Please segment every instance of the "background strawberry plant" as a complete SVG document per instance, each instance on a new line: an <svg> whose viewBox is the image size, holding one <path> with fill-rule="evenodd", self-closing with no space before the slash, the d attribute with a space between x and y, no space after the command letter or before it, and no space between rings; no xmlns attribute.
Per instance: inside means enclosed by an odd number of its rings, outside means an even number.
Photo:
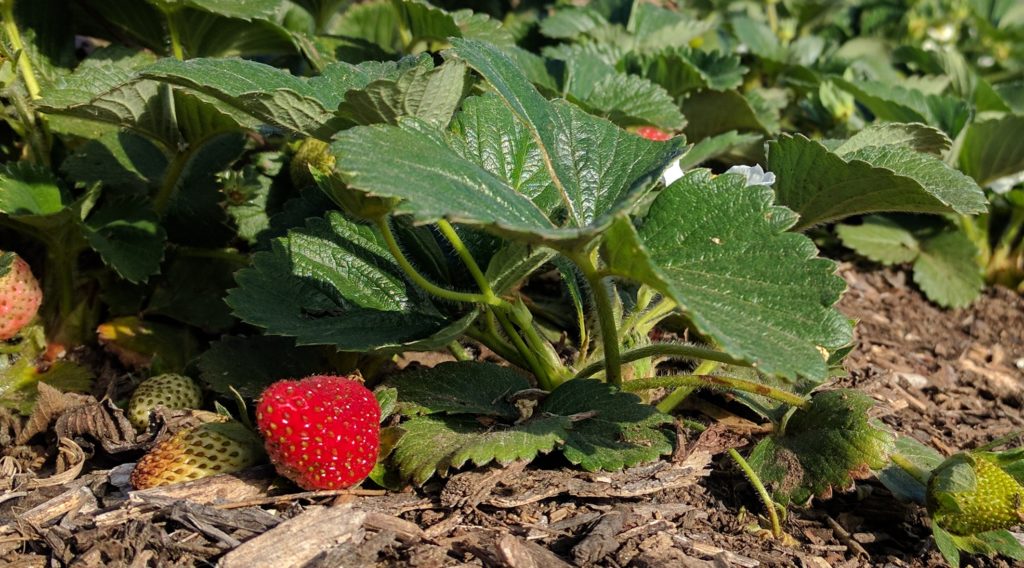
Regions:
<svg viewBox="0 0 1024 568"><path fill-rule="evenodd" d="M885 468L905 443L874 418L876 402L857 390L833 388L854 343L854 324L835 307L847 287L829 256L860 255L879 264L910 266L915 285L940 307L967 307L988 283L1019 290L1024 272L1020 68L1024 13L1013 2L717 2L461 3L238 0L4 1L3 14L0 248L22 255L40 279L44 297L38 318L2 347L0 404L30 416L41 384L128 401L132 386L146 376L181 372L200 379L218 406L237 397L252 400L277 379L356 371L395 407L383 414L388 442L371 480L386 488L420 485L464 468L558 455L581 469L617 471L680 452L678 406L724 390L731 404L770 430L748 453L729 452L759 490L773 536L784 537L775 504L806 504ZM395 359L444 351L455 361L398 373ZM1009 544L948 545L943 550L1022 554ZM106 358L122 372L113 381L97 361Z"/></svg>

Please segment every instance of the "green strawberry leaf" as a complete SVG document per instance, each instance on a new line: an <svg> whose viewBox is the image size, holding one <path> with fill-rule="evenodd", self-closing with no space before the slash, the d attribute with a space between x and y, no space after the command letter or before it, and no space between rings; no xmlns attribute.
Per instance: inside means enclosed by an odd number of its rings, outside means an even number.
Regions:
<svg viewBox="0 0 1024 568"><path fill-rule="evenodd" d="M907 263L916 259L920 253L920 244L912 231L888 217L873 215L864 218L861 225L836 224L836 233L845 246L874 261L887 265Z"/></svg>
<svg viewBox="0 0 1024 568"><path fill-rule="evenodd" d="M50 170L44 167L25 162L13 162L0 167L0 213L17 218L40 218L58 214L65 210L69 203L70 197Z"/></svg>
<svg viewBox="0 0 1024 568"><path fill-rule="evenodd" d="M137 80L137 72L157 59L150 53L143 51L132 52L121 48L112 48L98 51L84 61L54 89L48 89L38 105L44 112L75 117L109 124L128 129L168 148L176 148L181 138L172 116L165 111L167 91L154 81Z"/></svg>
<svg viewBox="0 0 1024 568"><path fill-rule="evenodd" d="M717 91L727 91L739 87L747 70L741 63L738 55L707 52L685 48L670 47L654 53L628 53L625 59L625 65L627 69L665 88L671 96L677 99L694 91L706 89Z"/></svg>
<svg viewBox="0 0 1024 568"><path fill-rule="evenodd" d="M966 123L969 116L968 103L964 100L947 95L925 94L917 89L905 87L901 85L869 80L852 81L839 77L832 77L833 82L853 95L859 103L865 106L878 120L907 123L919 122L940 128L950 136L955 137Z"/></svg>
<svg viewBox="0 0 1024 568"><path fill-rule="evenodd" d="M270 223L267 207L273 182L273 175L278 172L260 172L256 167L247 166L241 171L229 170L218 175L219 186L225 198L223 205L225 211L236 227L238 236L251 244L256 244L261 233L269 227Z"/></svg>
<svg viewBox="0 0 1024 568"><path fill-rule="evenodd" d="M540 24L540 32L547 37L554 39L572 39L608 24L604 16L594 9L589 7L566 7L555 11L550 15L542 20Z"/></svg>
<svg viewBox="0 0 1024 568"><path fill-rule="evenodd" d="M199 256L188 256L179 252L170 254L160 278L154 282L149 300L145 307L145 313L158 314L214 333L222 332L237 322L224 300L227 290L234 286L234 272L244 267L247 258L241 255L234 257L228 254L218 258Z"/></svg>
<svg viewBox="0 0 1024 568"><path fill-rule="evenodd" d="M566 62L566 89L571 97L592 113L607 118L621 127L651 125L670 130L680 129L686 122L675 101L664 88L636 75L622 73L593 54L580 53Z"/></svg>
<svg viewBox="0 0 1024 568"><path fill-rule="evenodd" d="M100 125L101 133L81 146L61 164L61 170L71 180L87 186L92 184L99 183L112 188L144 194L149 194L157 188L167 164L167 159L160 146L133 131L120 129L105 125Z"/></svg>
<svg viewBox="0 0 1024 568"><path fill-rule="evenodd" d="M869 125L845 141L834 150L838 155L845 155L870 146L905 146L922 153L928 153L941 156L951 147L952 142L944 132L929 126L919 123L898 123L878 122Z"/></svg>
<svg viewBox="0 0 1024 568"><path fill-rule="evenodd" d="M962 170L976 180L981 186L986 186L997 179L1024 171L1024 137L1019 135L1024 129L1024 116L1016 115L1006 115L999 118L975 121L969 126L963 140L959 163Z"/></svg>
<svg viewBox="0 0 1024 568"><path fill-rule="evenodd" d="M778 180L775 186L779 202L796 211L801 217L793 229L802 230L815 225L859 214L884 211L899 211L925 213L955 213L967 214L984 212L987 208L985 196L973 180L946 165L937 156L917 152L906 146L862 146L863 142L855 140L850 151L841 153L828 150L822 143L799 136L786 135L769 144L768 169L776 174Z"/></svg>
<svg viewBox="0 0 1024 568"><path fill-rule="evenodd" d="M621 219L606 233L601 250L611 272L646 283L674 300L700 331L712 337L726 352L754 363L763 372L793 378L799 375L819 381L827 376L826 358L821 349L831 352L851 342L850 323L833 307L846 285L836 274L833 262L814 257L816 250L808 238L786 231L794 221L794 215L787 209L771 205L771 190L762 186L747 187L742 175L723 175L713 178L705 169L690 173L661 192L637 229L626 219Z"/></svg>
<svg viewBox="0 0 1024 568"><path fill-rule="evenodd" d="M331 212L323 219L310 219L305 227L292 230L287 236L273 241L271 249L254 255L252 266L238 273L236 279L240 287L230 291L226 300L237 316L249 323L265 328L268 334L295 337L299 345L333 345L344 351L396 351L438 348L458 336L475 318L475 311L455 318L441 312L423 293L406 281L401 269L392 258L382 237L375 228L354 223L337 212Z"/></svg>
<svg viewBox="0 0 1024 568"><path fill-rule="evenodd" d="M103 261L126 280L133 283L144 282L152 275L159 272L164 250L166 235L159 222L159 218L147 200L139 196L125 195L104 195L99 204L91 210L82 222L83 233L90 246L99 253Z"/></svg>
<svg viewBox="0 0 1024 568"><path fill-rule="evenodd" d="M443 127L447 125L467 90L466 67L459 62L449 62L436 68L426 65L418 65L406 70L394 79L377 79L361 89L349 90L337 113L355 124L365 125L381 123L396 124L401 117L414 116L436 126Z"/></svg>
<svg viewBox="0 0 1024 568"><path fill-rule="evenodd" d="M590 379L578 379L564 383L533 408L532 404L513 406L507 397L528 387L526 380L508 369L485 363L450 363L428 370L405 373L388 382L398 388L400 406L412 403L412 411L446 413L415 417L401 424L406 433L396 445L392 458L402 476L420 485L436 473L443 476L452 468L459 468L469 461L479 466L495 461L505 463L517 460L529 460L559 448L570 461L588 470L616 470L655 459L673 450L673 435L662 427L673 419L645 404L636 395L619 392L605 383Z"/></svg>
<svg viewBox="0 0 1024 568"><path fill-rule="evenodd" d="M413 215L418 221L427 222L444 218L464 224L484 227L495 233L514 239L570 247L590 240L611 222L613 214L631 209L678 153L683 141L653 142L628 133L565 102L547 102L508 57L492 46L470 40L454 40L456 53L492 83L512 116L498 125L501 133L522 143L517 159L534 160L524 153L536 151L542 160L554 191L543 191L535 197L520 192L515 179L505 179L459 153L465 144L414 119L403 120L399 127L381 126L353 128L340 134L332 147L341 177L352 187L371 194L403 199L394 212ZM480 103L488 107L478 114L501 115L498 99L487 97ZM397 146L405 150L390 160L378 159ZM538 186L547 184L543 174L537 173ZM532 139L527 146L525 134Z"/></svg>
<svg viewBox="0 0 1024 568"><path fill-rule="evenodd" d="M482 416L491 416L511 421L519 417L520 413L509 400L510 395L530 388L529 382L520 374L508 368L481 362L459 362L455 363L442 363L432 368L403 372L387 380L386 384L397 389L400 397L399 412L406 415L445 413L450 414L472 414Z"/></svg>
<svg viewBox="0 0 1024 568"><path fill-rule="evenodd" d="M281 0L157 0L156 4L172 9L186 6L227 17L236 18L248 21L256 19L272 19L276 17L281 7Z"/></svg>
<svg viewBox="0 0 1024 568"><path fill-rule="evenodd" d="M430 41L446 45L449 39L462 37L479 39L493 44L507 46L515 43L509 32L501 26L501 22L493 20L484 13L475 13L471 10L462 10L451 12L433 6L421 0L397 0L393 3L405 28L412 39L412 43L419 41Z"/></svg>
<svg viewBox="0 0 1024 568"><path fill-rule="evenodd" d="M705 138L696 143L680 158L679 166L682 171L688 170L727 154L737 148L757 143L762 139L762 135L757 133L741 134L735 130Z"/></svg>
<svg viewBox="0 0 1024 568"><path fill-rule="evenodd" d="M683 102L682 111L688 122L684 131L688 139L696 142L732 131L744 133L768 133L777 130L776 125L763 113L759 111L752 96L745 96L735 90L718 91L710 90L702 90L688 96Z"/></svg>
<svg viewBox="0 0 1024 568"><path fill-rule="evenodd" d="M965 307L978 297L984 286L984 280L976 260L978 252L974 244L966 234L956 228L941 231L921 241L921 253L914 264L914 280L928 298L944 307Z"/></svg>
<svg viewBox="0 0 1024 568"><path fill-rule="evenodd" d="M293 338L265 336L241 337L227 336L212 344L210 348L200 356L197 362L201 378L212 390L229 396L233 387L245 398L257 398L267 386L276 381L288 378L296 379L320 373L337 373L349 370L355 365L347 365L334 354L332 349L316 346L296 346Z"/></svg>
<svg viewBox="0 0 1024 568"><path fill-rule="evenodd" d="M762 440L751 452L748 462L772 493L775 500L783 504L793 503L804 504L814 497L829 498L834 488L843 489L852 485L854 480L867 477L872 469L879 469L886 464L894 443L893 435L868 419L868 411L876 404L870 397L858 391L843 389L820 392L814 395L806 408L796 410L785 425L785 430Z"/></svg>
<svg viewBox="0 0 1024 568"><path fill-rule="evenodd" d="M661 413L632 393L621 392L601 381L590 379L577 379L568 381L557 388L540 404L534 415L557 415L574 420L560 449L568 460L588 471L605 470L614 471L657 459L673 451L674 433L663 427L674 422L671 416Z"/></svg>
<svg viewBox="0 0 1024 568"><path fill-rule="evenodd" d="M960 560L961 551L968 554L990 557L1002 555L1015 560L1024 560L1024 547L1009 530L994 530L967 536L955 535L946 531L933 522L931 526L936 545L945 559L952 568L957 568L961 565Z"/></svg>
<svg viewBox="0 0 1024 568"><path fill-rule="evenodd" d="M393 451L392 458L402 476L420 486L435 474L445 476L451 468L458 469L470 461L477 467L496 461L502 465L519 460L532 460L539 454L550 453L566 436L571 420L563 416L544 416L516 425L493 424L486 425L472 417L431 415L412 419L401 425L406 432Z"/></svg>
<svg viewBox="0 0 1024 568"><path fill-rule="evenodd" d="M227 58L206 58L181 61L174 59L163 59L141 71L142 76L166 82L205 94L256 118L261 121L296 133L327 138L342 127L345 121L336 115L336 110L351 90L364 88L377 79L397 79L403 70L420 65L430 65L429 55L416 58L407 58L399 62L369 62L357 65L339 62L327 66L321 75L309 79L297 77L286 71L253 61Z"/></svg>
<svg viewBox="0 0 1024 568"><path fill-rule="evenodd" d="M869 216L859 225L838 224L836 230L844 245L873 260L887 265L913 262L914 280L929 299L945 307L962 307L970 304L979 294L985 283L976 260L978 252L975 246L963 232L941 219L931 220L906 216L889 217Z"/></svg>

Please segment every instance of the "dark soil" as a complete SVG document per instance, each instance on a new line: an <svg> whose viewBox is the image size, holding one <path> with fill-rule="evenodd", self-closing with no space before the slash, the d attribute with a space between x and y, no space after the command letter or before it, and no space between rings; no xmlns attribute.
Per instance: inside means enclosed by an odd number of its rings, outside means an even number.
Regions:
<svg viewBox="0 0 1024 568"><path fill-rule="evenodd" d="M710 403L688 414L707 423L717 411L718 426L701 439L681 433L681 449L673 459L618 474L586 474L554 460L464 472L415 492L393 494L365 491L295 495L292 487L274 487L268 468L184 485L129 494L123 491L126 467L76 471L75 448L65 448L61 482L42 487L26 485L53 449L12 443L20 425L0 423L0 566L226 566L482 566L537 567L576 565L619 566L801 566L809 568L852 566L941 566L920 507L898 501L875 480L861 481L855 489L792 511L783 525L793 542L779 543L758 527L761 507L748 483L720 451L757 433L757 426L740 418L719 414L732 406L724 399L712 398ZM863 389L880 403L881 419L895 430L949 454L1024 428L1024 299L1006 289L991 289L969 309L944 311L926 302L902 273L842 265L850 290L840 305L845 314L858 319L858 347L847 360L848 376L837 383ZM971 559L970 566L1009 566L1004 560ZM101 457L87 461L90 467L104 467Z"/></svg>

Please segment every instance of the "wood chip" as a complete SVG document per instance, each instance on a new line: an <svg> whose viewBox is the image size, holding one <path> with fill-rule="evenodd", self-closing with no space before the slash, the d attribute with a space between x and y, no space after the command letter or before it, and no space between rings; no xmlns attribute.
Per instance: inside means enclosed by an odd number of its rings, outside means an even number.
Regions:
<svg viewBox="0 0 1024 568"><path fill-rule="evenodd" d="M585 538L572 548L572 556L578 565L588 565L596 563L617 550L621 544L618 536L625 524L632 514L629 507L624 505L619 505L604 515Z"/></svg>
<svg viewBox="0 0 1024 568"><path fill-rule="evenodd" d="M364 540L363 524L366 514L352 509L350 505L332 508L314 507L266 532L244 543L224 556L219 564L220 568L251 568L255 566L272 566L276 568L299 568L305 566L324 551L347 543L358 544Z"/></svg>

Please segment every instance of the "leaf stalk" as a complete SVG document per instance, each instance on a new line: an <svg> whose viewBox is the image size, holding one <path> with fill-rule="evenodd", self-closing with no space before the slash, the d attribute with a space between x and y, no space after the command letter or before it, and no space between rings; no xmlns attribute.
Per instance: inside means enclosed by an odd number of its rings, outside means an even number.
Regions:
<svg viewBox="0 0 1024 568"><path fill-rule="evenodd" d="M620 342L610 295L605 285L604 278L590 254L583 254L573 258L590 285L592 292L597 312L604 350L604 359L585 369L588 374L578 373L576 378L590 376L604 368L607 382L616 386L622 386L621 366L623 362L620 356Z"/></svg>
<svg viewBox="0 0 1024 568"><path fill-rule="evenodd" d="M731 365L746 367L751 367L751 364L719 351L687 344L673 343L655 343L625 351L621 355L621 363L623 364L654 356L666 356L697 360L708 360ZM576 374L576 378L583 378L588 377L602 370L603 363L599 361L587 366Z"/></svg>
<svg viewBox="0 0 1024 568"><path fill-rule="evenodd" d="M767 511L770 520L772 535L777 539L781 539L784 534L782 530L781 525L775 503L760 479L756 473L746 460L742 457L736 449L730 448L728 452L730 456L740 468L758 494Z"/></svg>
<svg viewBox="0 0 1024 568"><path fill-rule="evenodd" d="M722 389L749 393L769 398L799 408L806 407L808 403L807 399L798 395L766 385L738 378L713 375L674 375L633 380L624 385L623 389L631 392L668 387L685 387Z"/></svg>

